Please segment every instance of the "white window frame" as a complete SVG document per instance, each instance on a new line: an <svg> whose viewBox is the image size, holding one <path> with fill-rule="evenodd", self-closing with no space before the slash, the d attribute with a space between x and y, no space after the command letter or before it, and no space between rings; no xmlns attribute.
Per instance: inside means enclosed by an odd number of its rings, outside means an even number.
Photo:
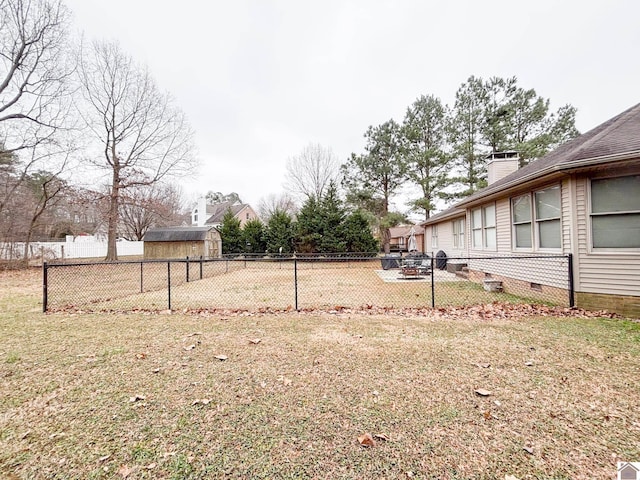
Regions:
<svg viewBox="0 0 640 480"><path fill-rule="evenodd" d="M534 245L536 250L541 251L553 251L555 252L562 251L563 246L562 229L562 189L560 184L556 184L532 191L532 197L533 221L535 225ZM559 207L558 211L559 215L554 217L539 218L539 216L536 201L536 194L552 189L557 189L558 193L558 197ZM555 222L558 221L559 237L559 246L555 247L541 247L541 239L540 224L547 222Z"/></svg>
<svg viewBox="0 0 640 480"><path fill-rule="evenodd" d="M431 245L432 249L437 249L438 247L438 226L439 225L435 224L431 226Z"/></svg>
<svg viewBox="0 0 640 480"><path fill-rule="evenodd" d="M465 250L465 218L460 218L452 221L453 245L454 249Z"/></svg>
<svg viewBox="0 0 640 480"><path fill-rule="evenodd" d="M471 222L471 245L473 250L482 250L497 251L497 224L496 203L490 203L470 210ZM487 212L491 207L493 210L493 223L487 223ZM478 211L480 212L480 225L476 225L474 218L474 212ZM489 234L492 234L495 246L488 247L487 239ZM476 240L476 235L479 231L480 235L480 245Z"/></svg>
<svg viewBox="0 0 640 480"><path fill-rule="evenodd" d="M528 251L559 252L563 250L562 223L562 188L561 184L552 184L525 194L516 196L510 198L511 216L512 246L512 250L517 251ZM536 206L536 193L558 188L559 202L559 216L543 218L539 218L538 212ZM560 247L542 247L540 236L540 224L546 222L553 222L558 222L559 226ZM529 197L530 218L529 222L514 222L514 200L525 196ZM516 225L522 225L525 224L531 224L531 232L532 238L531 247L518 247L516 244Z"/></svg>
<svg viewBox="0 0 640 480"><path fill-rule="evenodd" d="M533 226L532 197L532 192L526 194L513 197L510 198L511 214L512 240L512 249L520 251L533 251L535 243L534 240ZM529 202L529 217L528 221L522 221L516 222L515 217L515 211L514 202L522 198L528 198ZM531 247L519 247L517 244L516 227L522 225L526 225L529 224L529 236Z"/></svg>
<svg viewBox="0 0 640 480"><path fill-rule="evenodd" d="M595 253L618 253L623 254L631 252L640 252L640 247L596 247L593 245L594 241L593 228L593 218L617 215L640 214L640 210L636 210L609 212L593 212L593 206L592 183L595 181L638 176L637 172L630 174L626 174L613 176L589 178L588 181L588 193L586 209L588 213L588 240L589 250Z"/></svg>

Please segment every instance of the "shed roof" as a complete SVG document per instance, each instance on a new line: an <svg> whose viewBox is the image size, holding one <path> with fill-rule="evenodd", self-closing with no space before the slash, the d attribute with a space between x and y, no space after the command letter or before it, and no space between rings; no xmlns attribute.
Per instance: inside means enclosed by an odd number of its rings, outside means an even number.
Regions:
<svg viewBox="0 0 640 480"><path fill-rule="evenodd" d="M209 232L215 228L207 225L206 227L171 227L157 228L148 230L143 239L146 242L170 242L193 241L202 241L206 239Z"/></svg>

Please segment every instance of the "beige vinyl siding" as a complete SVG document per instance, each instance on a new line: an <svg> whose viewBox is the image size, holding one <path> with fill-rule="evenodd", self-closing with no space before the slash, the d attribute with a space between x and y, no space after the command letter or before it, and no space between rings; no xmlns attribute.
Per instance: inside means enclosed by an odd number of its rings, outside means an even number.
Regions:
<svg viewBox="0 0 640 480"><path fill-rule="evenodd" d="M435 253L441 250L445 252L448 256L452 255L450 253L453 249L453 234L450 220L438 224L438 244Z"/></svg>
<svg viewBox="0 0 640 480"><path fill-rule="evenodd" d="M431 238L432 240L432 226L430 225L424 227L424 250L422 250L430 255L433 249L431 245L432 245ZM438 226L439 228L439 223Z"/></svg>
<svg viewBox="0 0 640 480"><path fill-rule="evenodd" d="M484 272L490 274L508 277L527 282L562 288L568 288L568 260L564 258L524 258L520 260L505 258L506 259L484 260L478 259L470 260L468 265L470 269ZM554 252L538 252L534 251L520 252L514 252L512 243L511 196L496 201L497 251L494 255L498 257L505 256L521 256L554 255ZM476 252L470 251L471 256L481 255L486 256L492 256L491 251ZM561 188L563 200L565 187ZM567 215L567 224L570 225L570 221ZM563 214L563 228L564 226L564 212ZM570 242L570 232L568 239ZM557 252L558 256L562 252Z"/></svg>
<svg viewBox="0 0 640 480"><path fill-rule="evenodd" d="M433 225L425 226L425 251L431 255L436 253L441 250L445 252L448 257L458 257L467 255L466 247L462 248L454 248L453 227L453 222L461 217L445 220L436 224L438 229L438 245L435 249L431 247L432 231ZM465 245L467 245L469 222L465 220L465 226L464 239Z"/></svg>
<svg viewBox="0 0 640 480"><path fill-rule="evenodd" d="M576 216L578 240L578 260L579 264L578 277L576 284L576 290L580 292L621 295L640 296L640 253L631 252L627 253L607 252L590 252L590 232L588 184L588 178L583 176L576 180Z"/></svg>
<svg viewBox="0 0 640 480"><path fill-rule="evenodd" d="M496 217L497 239L497 253L511 253L511 220L510 199L507 198L496 201Z"/></svg>

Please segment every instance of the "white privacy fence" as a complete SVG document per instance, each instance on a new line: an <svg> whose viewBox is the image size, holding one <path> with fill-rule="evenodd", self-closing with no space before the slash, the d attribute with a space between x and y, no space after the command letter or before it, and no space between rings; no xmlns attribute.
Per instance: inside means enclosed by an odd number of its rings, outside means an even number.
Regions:
<svg viewBox="0 0 640 480"><path fill-rule="evenodd" d="M29 244L28 249L28 258L33 259L52 260L70 258L96 258L105 257L107 252L107 242L95 241L82 241L80 242L34 242ZM15 260L24 258L25 248L25 244L20 242L13 243L0 243L0 259L5 260ZM144 242L140 241L131 242L127 241L119 241L117 244L117 254L120 256L139 256L143 255L143 248Z"/></svg>

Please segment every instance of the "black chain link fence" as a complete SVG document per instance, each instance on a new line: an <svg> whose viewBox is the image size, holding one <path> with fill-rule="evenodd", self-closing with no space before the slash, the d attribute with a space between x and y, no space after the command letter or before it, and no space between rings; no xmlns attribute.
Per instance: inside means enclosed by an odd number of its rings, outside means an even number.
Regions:
<svg viewBox="0 0 640 480"><path fill-rule="evenodd" d="M526 303L573 306L572 255L433 258L416 256L408 258L339 255L335 256L304 256L273 258L250 258L153 260L93 263L45 263L43 267L43 311L67 310L100 311L231 309L252 311L290 309L294 310L313 309L437 307L454 305L465 306L497 302Z"/></svg>

